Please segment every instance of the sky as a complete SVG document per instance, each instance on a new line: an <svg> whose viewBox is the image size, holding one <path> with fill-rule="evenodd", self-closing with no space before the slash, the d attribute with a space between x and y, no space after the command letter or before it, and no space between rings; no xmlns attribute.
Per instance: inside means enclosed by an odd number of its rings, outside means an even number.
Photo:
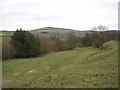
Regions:
<svg viewBox="0 0 120 90"><path fill-rule="evenodd" d="M39 28L48 27L55 27L71 29L78 30L89 30L94 26L102 25L106 26L110 29L118 30L118 1L120 0L0 0L0 30L11 30L13 31L17 29L17 28L21 28L26 30L30 30Z"/></svg>
<svg viewBox="0 0 120 90"><path fill-rule="evenodd" d="M120 2L119 0L118 9L118 16L120 16ZM118 30L120 30L120 17L118 17Z"/></svg>

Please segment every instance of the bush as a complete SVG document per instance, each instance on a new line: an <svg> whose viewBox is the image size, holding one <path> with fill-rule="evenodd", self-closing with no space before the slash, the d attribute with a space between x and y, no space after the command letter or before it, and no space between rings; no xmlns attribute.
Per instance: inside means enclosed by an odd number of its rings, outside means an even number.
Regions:
<svg viewBox="0 0 120 90"><path fill-rule="evenodd" d="M36 37L33 35L28 31L24 31L21 29L19 30L18 30L15 32L14 33L11 37L12 38L12 42L15 48L16 52L15 57L18 58L23 58L30 57L39 56L40 54L40 42L38 37Z"/></svg>
<svg viewBox="0 0 120 90"><path fill-rule="evenodd" d="M45 38L41 38L41 52L42 54L49 53L53 51L57 51L56 44L56 42L55 41L50 39L51 38L47 38L43 37Z"/></svg>
<svg viewBox="0 0 120 90"><path fill-rule="evenodd" d="M5 59L13 58L15 53L15 50L12 43L11 42L11 38L7 36L2 36L2 60L7 60Z"/></svg>

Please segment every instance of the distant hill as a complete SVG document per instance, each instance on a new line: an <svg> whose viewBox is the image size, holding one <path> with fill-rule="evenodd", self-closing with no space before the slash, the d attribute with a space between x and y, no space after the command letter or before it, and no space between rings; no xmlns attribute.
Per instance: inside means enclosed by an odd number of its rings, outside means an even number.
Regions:
<svg viewBox="0 0 120 90"><path fill-rule="evenodd" d="M10 36L15 32L13 31L9 31L5 30L7 31L0 31L0 36Z"/></svg>
<svg viewBox="0 0 120 90"><path fill-rule="evenodd" d="M50 27L43 27L45 28L41 28L30 30L29 31L35 35L45 36L54 35L52 34L56 35L59 34L66 35L66 34L71 32L78 36L80 36L80 37L85 35L85 33L89 33L92 31L86 30L88 31L83 31L68 29L64 28ZM2 31L1 29L0 34L0 36L11 36L12 35L14 31L6 31L8 30Z"/></svg>
<svg viewBox="0 0 120 90"><path fill-rule="evenodd" d="M63 28L53 27L43 27L45 28L32 29L34 30L29 30L32 34L40 36L44 36L57 35L59 34L63 36L66 36L66 34L71 32L75 34L76 36L81 37L85 35L86 33L90 33L93 31L89 30L84 30L82 31L70 29ZM4 31L1 30L0 32L0 36L11 36L12 35L14 31L6 31L8 30ZM115 30L109 30L112 31L117 31Z"/></svg>
<svg viewBox="0 0 120 90"><path fill-rule="evenodd" d="M62 28L52 27L43 27L45 28L33 29L35 30L30 30L31 33L39 35L44 35L57 34L63 34L63 35L71 32L78 36L84 36L86 32L87 33L90 33L90 31L81 31L69 29Z"/></svg>

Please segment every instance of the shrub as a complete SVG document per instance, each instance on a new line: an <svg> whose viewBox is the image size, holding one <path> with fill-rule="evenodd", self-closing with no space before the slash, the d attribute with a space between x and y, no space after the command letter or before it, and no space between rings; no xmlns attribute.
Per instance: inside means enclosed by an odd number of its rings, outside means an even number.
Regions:
<svg viewBox="0 0 120 90"><path fill-rule="evenodd" d="M7 60L5 59L13 58L14 57L15 51L13 44L11 42L11 38L7 36L2 36L2 60Z"/></svg>
<svg viewBox="0 0 120 90"><path fill-rule="evenodd" d="M12 42L15 48L16 52L15 57L18 58L23 58L30 57L39 56L40 54L40 42L38 37L36 37L33 35L28 31L24 31L21 29L19 30L18 30L15 32L14 33L11 37L12 38Z"/></svg>

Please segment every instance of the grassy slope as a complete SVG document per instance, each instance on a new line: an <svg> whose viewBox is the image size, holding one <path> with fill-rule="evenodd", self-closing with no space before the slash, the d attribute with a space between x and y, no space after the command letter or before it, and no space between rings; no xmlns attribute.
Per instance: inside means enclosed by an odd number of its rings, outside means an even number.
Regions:
<svg viewBox="0 0 120 90"><path fill-rule="evenodd" d="M2 37L0 35L0 61L2 58Z"/></svg>
<svg viewBox="0 0 120 90"><path fill-rule="evenodd" d="M65 87L65 88L69 87L76 88L76 87L80 88L93 87L91 88L98 87L96 88L103 87L110 87L108 88L114 87L118 87L118 74L117 69L118 71L118 65L117 42L112 41L105 44L103 46L107 48L102 51L96 49L90 48L77 48L73 50L69 51L64 51L55 53L51 53L38 58L25 59L11 60L7 61L3 61L3 82L4 86L3 87L48 87L52 88L53 86L54 88L59 87Z"/></svg>
<svg viewBox="0 0 120 90"><path fill-rule="evenodd" d="M0 37L0 90L2 86L2 37Z"/></svg>

